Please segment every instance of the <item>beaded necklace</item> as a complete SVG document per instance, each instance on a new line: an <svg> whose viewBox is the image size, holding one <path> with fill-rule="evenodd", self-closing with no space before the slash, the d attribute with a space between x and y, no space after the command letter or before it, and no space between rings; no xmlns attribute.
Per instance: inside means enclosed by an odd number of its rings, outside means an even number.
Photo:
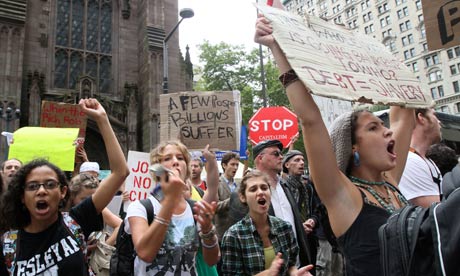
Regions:
<svg viewBox="0 0 460 276"><path fill-rule="evenodd" d="M369 181L359 178L353 176L349 176L349 179L357 186L366 189L379 203L383 208L391 214L395 212L396 208L393 204L391 200L391 194L390 190L397 194L397 200L407 206L408 202L402 195L394 186L390 184L385 181L381 181L377 182ZM387 193L387 198L373 188L372 185L379 186L384 186Z"/></svg>

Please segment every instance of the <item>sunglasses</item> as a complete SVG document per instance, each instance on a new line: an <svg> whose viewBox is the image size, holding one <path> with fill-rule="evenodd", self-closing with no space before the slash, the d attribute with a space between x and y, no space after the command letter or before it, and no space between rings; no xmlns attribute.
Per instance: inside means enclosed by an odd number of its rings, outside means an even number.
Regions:
<svg viewBox="0 0 460 276"><path fill-rule="evenodd" d="M281 151L272 151L274 152L268 153L269 155L274 155L272 156L278 157L282 156L282 155ZM267 154L267 153L265 153L263 154Z"/></svg>
<svg viewBox="0 0 460 276"><path fill-rule="evenodd" d="M60 184L58 181L52 180L47 180L47 181L43 183L35 182L30 182L25 184L24 186L24 190L29 191L35 191L39 190L42 185L46 190L51 190L56 188L61 185Z"/></svg>

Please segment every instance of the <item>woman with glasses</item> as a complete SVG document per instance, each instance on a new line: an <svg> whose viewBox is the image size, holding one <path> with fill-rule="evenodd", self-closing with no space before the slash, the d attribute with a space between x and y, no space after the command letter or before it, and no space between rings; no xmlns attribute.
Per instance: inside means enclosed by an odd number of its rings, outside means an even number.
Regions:
<svg viewBox="0 0 460 276"><path fill-rule="evenodd" d="M154 219L149 226L147 219L147 212L144 206L138 201L131 203L128 209L125 221L126 226L124 230L131 235L137 256L134 262L134 275L141 275L145 276L154 275L198 275L195 264L197 251L201 247L204 261L210 266L215 265L221 257L215 228L212 222L216 207L216 202L209 203L209 198L217 198L217 170L214 181L208 178L208 188L205 193L203 200L195 203L192 211L191 203L186 200L190 195L190 187L185 184L190 175L190 155L185 145L178 141L168 141L162 143L150 152L151 167L154 176L159 184L149 198L153 207ZM208 151L207 147L203 153L204 157L210 162L216 157ZM210 195L210 189L214 191ZM217 169L217 162L214 167Z"/></svg>
<svg viewBox="0 0 460 276"><path fill-rule="evenodd" d="M268 214L271 198L271 192L268 175L256 170L246 174L242 180L238 190L240 201L249 208L249 213L241 220L229 228L224 235L222 241L222 276L245 275L312 275L308 272L314 267L311 265L298 269L296 269L296 262L299 250L292 227L288 222Z"/></svg>
<svg viewBox="0 0 460 276"><path fill-rule="evenodd" d="M6 230L13 229L18 231L8 231L3 237L3 252L11 275L73 275L77 276L90 275L85 255L86 254L85 237L89 236L91 232L102 230L102 219L100 214L110 201L129 173L123 153L112 129L107 115L104 109L96 99L82 99L79 104L83 112L96 122L104 141L110 164L111 173L100 185L96 192L71 209L68 214L60 212L60 208L69 196L67 180L63 172L53 164L43 159L36 159L23 166L16 174L12 180L0 204L0 228Z"/></svg>
<svg viewBox="0 0 460 276"><path fill-rule="evenodd" d="M381 119L366 111L348 112L338 117L331 126L329 135L319 110L309 90L300 80L288 61L286 56L272 35L273 30L268 19L260 15L256 22L255 41L270 48L281 73L280 79L285 88L289 100L301 123L304 142L307 153L311 175L318 194L327 209L332 229L344 254L346 262L347 276L366 275L382 275L378 234L379 227L384 224L394 211L406 205L407 201L396 188L401 178L407 157L411 134L414 127L414 110L397 107L390 107L390 129L386 128Z"/></svg>

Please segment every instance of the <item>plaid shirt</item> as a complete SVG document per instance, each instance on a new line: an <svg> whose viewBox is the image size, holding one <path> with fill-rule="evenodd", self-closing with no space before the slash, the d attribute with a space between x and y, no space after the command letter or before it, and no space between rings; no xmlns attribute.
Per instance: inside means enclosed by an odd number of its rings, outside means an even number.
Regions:
<svg viewBox="0 0 460 276"><path fill-rule="evenodd" d="M222 261L222 276L249 275L254 275L265 270L265 264L263 242L248 214L243 219L238 222L228 229L223 238L221 243ZM290 224L276 217L268 216L270 228L269 238L272 244L275 253L281 252L284 262L280 269L279 275L286 275L289 268L295 265L299 249L296 242L292 228Z"/></svg>

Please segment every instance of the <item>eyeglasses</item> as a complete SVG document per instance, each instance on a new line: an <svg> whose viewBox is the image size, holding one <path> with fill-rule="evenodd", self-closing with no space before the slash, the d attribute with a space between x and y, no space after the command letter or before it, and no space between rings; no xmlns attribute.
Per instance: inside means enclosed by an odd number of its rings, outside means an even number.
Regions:
<svg viewBox="0 0 460 276"><path fill-rule="evenodd" d="M270 153L267 153L271 155L272 155L276 157L278 157L282 156L282 155L281 151L274 151ZM265 154L266 154L266 153L262 153Z"/></svg>
<svg viewBox="0 0 460 276"><path fill-rule="evenodd" d="M60 184L60 183L54 180L47 180L47 181L43 183L35 182L30 182L25 184L24 189L24 190L29 191L35 191L39 190L42 185L46 190L51 190L56 188L61 185Z"/></svg>

